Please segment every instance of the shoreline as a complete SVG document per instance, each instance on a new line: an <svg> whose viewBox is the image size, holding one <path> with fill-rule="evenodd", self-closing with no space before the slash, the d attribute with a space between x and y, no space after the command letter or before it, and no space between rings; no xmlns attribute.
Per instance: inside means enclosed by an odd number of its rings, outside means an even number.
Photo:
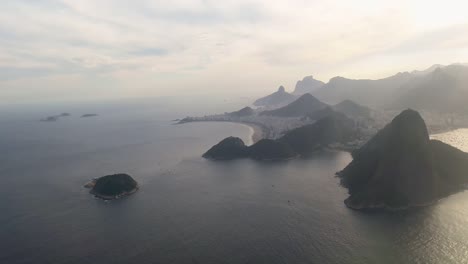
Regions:
<svg viewBox="0 0 468 264"><path fill-rule="evenodd" d="M259 126L255 124L243 122L230 122L244 125L250 128L251 130L250 141L251 139L251 145L255 144L256 143L260 140L264 138L264 133L263 129Z"/></svg>
<svg viewBox="0 0 468 264"><path fill-rule="evenodd" d="M453 132L457 132L455 131L461 130L468 129L468 127L457 127L455 128L450 128L438 130L432 133L429 133L430 137L448 133Z"/></svg>
<svg viewBox="0 0 468 264"><path fill-rule="evenodd" d="M91 189L90 194L91 194L95 197L104 200L114 200L127 196L129 196L135 193L139 190L139 186L136 187L130 191L126 192L123 192L117 195L112 196L108 195L104 195L94 192Z"/></svg>
<svg viewBox="0 0 468 264"><path fill-rule="evenodd" d="M180 125L188 123L203 122L222 122L238 124L246 126L251 129L250 142L251 140L250 145L256 144L255 143L264 138L265 138L265 132L263 128L260 125L252 123L239 121L234 121L214 120L204 120L202 121L193 121L180 123L176 123L176 125Z"/></svg>

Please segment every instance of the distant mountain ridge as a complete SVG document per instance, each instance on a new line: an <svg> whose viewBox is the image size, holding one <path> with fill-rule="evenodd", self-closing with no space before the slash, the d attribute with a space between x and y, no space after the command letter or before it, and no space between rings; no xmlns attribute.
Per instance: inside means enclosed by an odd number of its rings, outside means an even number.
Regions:
<svg viewBox="0 0 468 264"><path fill-rule="evenodd" d="M291 103L283 107L273 110L264 111L259 114L262 115L282 117L298 117L307 115L319 110L326 108L328 105L322 102L310 94L306 93Z"/></svg>
<svg viewBox="0 0 468 264"><path fill-rule="evenodd" d="M342 77L335 77L312 93L316 98L330 104L335 104L348 99L363 105L381 109L388 109L401 110L409 107L418 110L422 110L445 113L459 113L464 114L468 113L468 106L465 102L468 97L468 66L465 64L454 64L446 66L436 64L425 70L399 73L389 77L375 80L363 79L350 79Z"/></svg>
<svg viewBox="0 0 468 264"><path fill-rule="evenodd" d="M312 76L306 76L301 80L297 81L293 94L299 96L308 93L312 93L314 92L325 84L324 82L317 80Z"/></svg>
<svg viewBox="0 0 468 264"><path fill-rule="evenodd" d="M388 98L392 98L393 94L395 94L401 86L413 78L413 76L409 73L400 73L387 78L376 80L361 79L357 80L349 79L342 77L335 77L312 94L321 100L330 104L336 104L345 100L351 100L363 105L374 107L380 107L388 102Z"/></svg>
<svg viewBox="0 0 468 264"><path fill-rule="evenodd" d="M376 109L380 109L400 111L408 107L420 110L444 114L449 113L468 114L468 106L463 98L468 98L468 64L457 63L446 66L435 64L424 70L416 70L409 72L400 72L394 75L380 79L351 79L339 76L331 78L326 84L311 76L307 76L297 82L293 94L287 93L282 85L275 93L255 101L254 106L273 107L282 107L294 101L298 96L309 93L319 100L330 105L335 105L346 100L350 100L358 104Z"/></svg>
<svg viewBox="0 0 468 264"><path fill-rule="evenodd" d="M422 76L402 87L402 93L393 100L392 105L398 108L405 108L409 107L417 109L435 111L445 113L455 113L468 114L468 105L467 101L468 95L468 67L461 65L451 65L441 68L437 68L430 73Z"/></svg>

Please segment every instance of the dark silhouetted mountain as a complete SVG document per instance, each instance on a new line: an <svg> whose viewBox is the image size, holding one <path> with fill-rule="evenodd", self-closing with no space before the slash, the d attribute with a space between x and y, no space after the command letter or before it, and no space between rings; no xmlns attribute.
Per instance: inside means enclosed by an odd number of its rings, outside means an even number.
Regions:
<svg viewBox="0 0 468 264"><path fill-rule="evenodd" d="M359 137L359 132L356 128L353 120L350 119L341 113L332 112L331 114L312 124L295 129L285 134L279 141L286 143L291 146L294 151L302 155L307 155L327 147L331 144L337 143L341 143L343 144L351 141Z"/></svg>
<svg viewBox="0 0 468 264"><path fill-rule="evenodd" d="M441 68L436 68L432 73L426 74L411 82L402 87L400 94L394 101L393 106L400 108L410 107L420 110L425 110L435 112L468 114L468 108L467 100L468 96L468 67L461 65L451 65Z"/></svg>
<svg viewBox="0 0 468 264"><path fill-rule="evenodd" d="M428 204L449 193L461 188L460 184L468 182L468 155L440 142L430 141L426 125L419 113L413 110L405 110L361 148L353 152L353 161L342 171L338 174L341 178L342 185L348 188L350 196L344 203L349 207L355 209L378 208L398 208Z"/></svg>
<svg viewBox="0 0 468 264"><path fill-rule="evenodd" d="M260 160L283 160L292 158L298 155L293 151L291 147L285 143L269 139L262 139L253 145L249 147L249 157L253 159Z"/></svg>
<svg viewBox="0 0 468 264"><path fill-rule="evenodd" d="M293 94L299 96L308 93L312 93L316 91L316 90L324 85L324 82L314 79L313 76L307 76L302 79L303 80L297 81Z"/></svg>
<svg viewBox="0 0 468 264"><path fill-rule="evenodd" d="M297 98L293 95L285 91L285 88L282 86L280 86L277 92L276 92L265 97L259 99L254 102L254 105L257 106L273 107L274 106L282 106L288 104L296 99Z"/></svg>
<svg viewBox="0 0 468 264"><path fill-rule="evenodd" d="M236 137L229 137L224 139L220 142L211 148L205 153L203 155L204 158L218 160L226 160L247 157L249 152L247 152L248 148L245 144L240 138Z"/></svg>
<svg viewBox="0 0 468 264"><path fill-rule="evenodd" d="M250 158L258 160L282 160L291 158L297 155L289 146L283 143L268 139L262 139L250 147L246 146L240 138L234 137L229 137L214 146L203 155L204 158L216 160L226 160L242 158Z"/></svg>
<svg viewBox="0 0 468 264"><path fill-rule="evenodd" d="M328 106L328 105L320 101L310 94L306 93L293 102L283 107L274 110L266 111L261 112L260 115L265 115L283 117L299 117L308 115L313 113L316 111L323 109Z"/></svg>
<svg viewBox="0 0 468 264"><path fill-rule="evenodd" d="M260 160L280 160L289 159L301 155L305 156L311 154L316 151L329 147L334 144L345 144L359 138L360 134L358 130L355 126L355 122L341 113L333 112L326 117L321 119L313 124L304 126L293 130L287 133L278 140L264 139L261 140L251 146L247 147L240 138L229 137L214 146L205 153L203 157L208 159L221 160L243 158L250 158Z"/></svg>
<svg viewBox="0 0 468 264"><path fill-rule="evenodd" d="M228 113L229 116L235 117L239 117L250 116L254 114L256 112L250 107L245 107L239 110L234 112Z"/></svg>
<svg viewBox="0 0 468 264"><path fill-rule="evenodd" d="M371 109L367 107L358 104L350 100L345 100L333 106L333 109L338 112L340 112L346 115L351 118L370 118L371 116Z"/></svg>
<svg viewBox="0 0 468 264"><path fill-rule="evenodd" d="M132 177L127 174L115 174L101 177L95 180L91 183L86 186L88 187L92 187L90 193L98 197L105 199L114 199L124 195L132 194L138 189L138 185L136 181Z"/></svg>

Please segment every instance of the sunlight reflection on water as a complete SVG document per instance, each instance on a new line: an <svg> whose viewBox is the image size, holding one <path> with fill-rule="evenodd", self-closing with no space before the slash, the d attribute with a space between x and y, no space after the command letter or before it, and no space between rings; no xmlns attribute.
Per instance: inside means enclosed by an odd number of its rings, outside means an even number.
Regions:
<svg viewBox="0 0 468 264"><path fill-rule="evenodd" d="M437 134L431 135L431 139L436 139L456 147L465 152L468 152L468 129L466 128L462 128L464 129L459 129L452 131L444 133Z"/></svg>

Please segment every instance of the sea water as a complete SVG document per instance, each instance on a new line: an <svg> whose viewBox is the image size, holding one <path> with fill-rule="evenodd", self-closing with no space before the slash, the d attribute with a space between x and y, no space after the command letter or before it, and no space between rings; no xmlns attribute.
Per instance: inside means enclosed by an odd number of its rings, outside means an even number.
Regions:
<svg viewBox="0 0 468 264"><path fill-rule="evenodd" d="M350 210L342 204L348 193L334 175L352 160L347 152L323 152L307 159L299 159L283 162L261 162L246 160L214 162L200 158L205 151L225 137L237 136L248 142L252 131L243 125L228 123L196 123L173 125L172 119L186 115L230 111L221 105L208 109L202 105L188 105L166 100L143 104L86 105L27 108L16 107L2 112L0 124L0 263L296 263L468 263L468 193L464 192L453 195L432 206L393 213L366 213ZM135 195L107 202L95 198L82 186L92 178L119 172L128 173L139 182L141 188ZM71 117L64 117L55 122L39 122L40 117L61 112L72 112ZM81 113L100 112L98 117L80 118Z"/></svg>

